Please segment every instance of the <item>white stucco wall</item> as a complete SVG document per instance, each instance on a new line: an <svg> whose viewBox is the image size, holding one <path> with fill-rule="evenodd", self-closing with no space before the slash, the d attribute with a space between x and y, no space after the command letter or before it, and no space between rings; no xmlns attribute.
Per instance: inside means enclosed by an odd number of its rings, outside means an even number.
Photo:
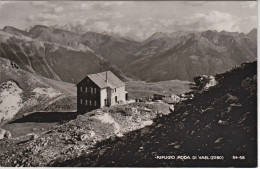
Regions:
<svg viewBox="0 0 260 169"><path fill-rule="evenodd" d="M107 100L111 107L112 106L118 104L115 102L115 98L117 95L117 101L120 101L125 102L125 86L121 86L123 87L116 88L116 92L114 92L114 89L109 88L105 88L100 90L100 107L104 107L105 105L104 99L108 99Z"/></svg>
<svg viewBox="0 0 260 169"><path fill-rule="evenodd" d="M107 99L107 89L105 88L103 89L101 89L100 92L100 106L101 108L105 106L104 98L105 99Z"/></svg>
<svg viewBox="0 0 260 169"><path fill-rule="evenodd" d="M117 101L120 101L125 102L125 86L121 86L123 87L116 88L116 92L112 91L114 92L111 92L111 106L112 106L118 103L115 103L115 98L117 95ZM113 88L112 90L114 90Z"/></svg>

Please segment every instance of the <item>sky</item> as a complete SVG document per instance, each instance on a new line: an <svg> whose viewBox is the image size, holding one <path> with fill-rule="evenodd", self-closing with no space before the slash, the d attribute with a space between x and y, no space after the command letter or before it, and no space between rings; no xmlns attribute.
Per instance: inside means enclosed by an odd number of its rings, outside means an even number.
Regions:
<svg viewBox="0 0 260 169"><path fill-rule="evenodd" d="M116 34L142 40L147 38L156 32L161 32L192 31L216 30L219 31L225 30L227 31L248 33L252 29L257 27L257 1L252 1L248 2L230 1L175 1L102 1L27 1L0 1L0 29L6 26L12 26L23 30L37 24L49 26L57 25L62 26L69 24L87 31L104 32Z"/></svg>

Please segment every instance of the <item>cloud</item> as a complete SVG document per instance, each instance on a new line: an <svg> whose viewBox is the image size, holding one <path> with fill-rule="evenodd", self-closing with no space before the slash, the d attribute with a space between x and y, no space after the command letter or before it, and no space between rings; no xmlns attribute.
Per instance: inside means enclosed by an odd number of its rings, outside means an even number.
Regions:
<svg viewBox="0 0 260 169"><path fill-rule="evenodd" d="M30 3L34 6L35 6L39 7L40 5L40 7L44 5L48 5L48 2L46 1L33 1Z"/></svg>
<svg viewBox="0 0 260 169"><path fill-rule="evenodd" d="M172 26L176 23L176 19L160 19L160 23L167 27Z"/></svg>
<svg viewBox="0 0 260 169"><path fill-rule="evenodd" d="M54 9L54 8L58 6L58 2L52 1L30 1L32 8L33 8L41 10L50 11Z"/></svg>
<svg viewBox="0 0 260 169"><path fill-rule="evenodd" d="M103 31L111 32L112 31L110 27L110 23L109 23L105 21L97 21L95 22L91 25L90 25L92 29L98 32L105 32Z"/></svg>
<svg viewBox="0 0 260 169"><path fill-rule="evenodd" d="M0 9L6 6L14 3L13 1L0 1Z"/></svg>
<svg viewBox="0 0 260 169"><path fill-rule="evenodd" d="M207 1L184 1L180 3L187 5L194 7L200 7L207 3Z"/></svg>
<svg viewBox="0 0 260 169"><path fill-rule="evenodd" d="M1 21L1 26L10 25L24 29L29 25L42 24L49 26L56 24L62 26L68 24L75 26L79 26L85 30L100 32L111 32L116 34L120 34L124 36L146 38L155 32L172 32L182 30L201 31L211 29L220 31L224 30L231 31L241 31L246 32L256 26L257 20L256 7L258 2L232 2L180 1L166 1L150 2L142 1L138 2L132 1L76 1L25 1L17 2L1 1L0 6L0 13L5 19Z"/></svg>
<svg viewBox="0 0 260 169"><path fill-rule="evenodd" d="M73 6L77 8L79 9L77 10L85 10L83 11L90 10L103 11L107 11L112 10L121 6L122 6L127 3L127 4L131 4L131 2L116 1L104 2L106 1L98 2L91 1L87 2L82 2L81 0L81 3L76 3L71 6Z"/></svg>
<svg viewBox="0 0 260 169"><path fill-rule="evenodd" d="M39 12L42 11L45 13L62 13L67 6L68 5L67 2L51 1L35 1L31 2L31 5L39 10Z"/></svg>
<svg viewBox="0 0 260 169"><path fill-rule="evenodd" d="M239 2L242 4L243 8L246 8L253 9L257 7L257 2L255 1L248 1L246 2Z"/></svg>
<svg viewBox="0 0 260 169"><path fill-rule="evenodd" d="M48 13L39 13L41 14L32 15L28 16L28 20L31 22L35 22L37 23L42 22L47 23L51 21L57 21L59 18L59 16Z"/></svg>
<svg viewBox="0 0 260 169"><path fill-rule="evenodd" d="M228 13L224 13L217 11L209 11L211 12L203 13L196 13L194 16L190 17L186 17L184 23L183 21L183 25L189 26L191 28L197 30L206 30L211 29L219 31L225 30L228 31L240 31L239 25L238 24L239 18Z"/></svg>
<svg viewBox="0 0 260 169"><path fill-rule="evenodd" d="M55 13L60 13L64 11L64 8L61 6L57 6L59 7L54 8Z"/></svg>

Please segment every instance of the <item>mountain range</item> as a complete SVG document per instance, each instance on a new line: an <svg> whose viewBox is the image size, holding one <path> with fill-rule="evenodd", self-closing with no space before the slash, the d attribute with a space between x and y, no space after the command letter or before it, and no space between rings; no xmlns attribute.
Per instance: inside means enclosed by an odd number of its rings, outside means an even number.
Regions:
<svg viewBox="0 0 260 169"><path fill-rule="evenodd" d="M17 31L15 28L7 27L0 31L1 53L1 57L9 59L19 65L21 69L52 79L57 80L75 83L79 82L86 74L95 73L100 71L111 70L123 79L125 79L121 72L102 57L94 52L87 46L77 42L81 36L78 34L67 31L53 29L42 26L35 26L28 32Z"/></svg>
<svg viewBox="0 0 260 169"><path fill-rule="evenodd" d="M73 83L77 83L88 74L108 70L112 70L114 73L125 81L131 80L156 81L174 80L175 79L192 81L195 76L203 74L212 75L225 71L243 62L256 60L257 52L257 31L255 28L247 34L235 32L231 32L223 31L219 32L210 30L201 32L188 32L182 31L170 33L157 32L150 36L147 40L140 42L131 39L108 34L104 34L93 32L84 32L69 28L66 30L55 26L49 27L41 25L36 25L28 31L24 31L13 27L7 26L0 30L0 39L1 47L0 52L0 57L8 59L18 64L21 69L52 79Z"/></svg>
<svg viewBox="0 0 260 169"><path fill-rule="evenodd" d="M151 49L147 54L141 56L126 67L123 71L132 77L136 77L146 81L159 81L171 79L189 80L191 81L195 76L203 74L209 75L213 75L227 70L234 66L246 61L254 61L257 55L256 48L256 41L251 37L256 37L256 31L251 32L247 35L242 33L233 33L224 31L220 32L208 30L210 31L189 33L179 36L180 33L173 36L164 34L160 36L156 36L152 41L148 41L145 45L152 42L161 43L152 49L157 51L153 53Z"/></svg>

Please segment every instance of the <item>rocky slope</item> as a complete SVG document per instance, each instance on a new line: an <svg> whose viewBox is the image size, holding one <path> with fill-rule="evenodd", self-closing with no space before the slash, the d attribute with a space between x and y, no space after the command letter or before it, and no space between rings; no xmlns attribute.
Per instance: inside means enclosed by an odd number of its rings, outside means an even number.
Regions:
<svg viewBox="0 0 260 169"><path fill-rule="evenodd" d="M40 25L35 25L37 26L32 27L28 32L22 31L12 27L4 27L3 31L16 35L23 35L31 38L38 41L43 42L50 42L47 44L52 44L56 45L53 50L58 50L60 45L64 48L60 50L70 50L78 51L78 53L69 55L74 55L78 56L85 55L85 60L96 60L103 63L101 65L95 64L91 64L85 63L90 67L93 65L99 70L105 67L104 64L107 64L106 68L115 69L110 66L114 66L119 67L127 63L125 56L129 53L137 49L139 42L129 40L115 36L111 36L106 34L102 34L93 32L79 33L62 29L56 28L55 26L51 27L48 27ZM65 53L55 53L55 55L61 57ZM78 58L82 63L85 61L82 58ZM47 52L52 50L46 47ZM93 55L95 57L89 57L89 55ZM46 52L46 56L50 55ZM87 66L86 65L81 67L83 68ZM93 69L88 71L93 72ZM55 63L55 61L52 62Z"/></svg>
<svg viewBox="0 0 260 169"><path fill-rule="evenodd" d="M71 96L71 97L75 97L76 91L75 85L63 82L51 80L20 69L18 65L11 61L0 57L0 70L1 74L0 79L0 125L2 124L20 117L24 114L28 114L33 111L42 110L58 100ZM66 110L69 111L70 109Z"/></svg>
<svg viewBox="0 0 260 169"><path fill-rule="evenodd" d="M252 29L247 35L249 39L250 37L250 39L253 44L253 52L256 53L257 53L257 29L255 28L256 29Z"/></svg>
<svg viewBox="0 0 260 169"><path fill-rule="evenodd" d="M82 36L80 40L82 44L89 46L92 49L98 54L102 56L108 61L114 65L120 68L122 68L128 64L129 60L130 59L126 56L139 48L140 43L135 41L122 38L121 38L117 36L112 36L104 34L101 34L93 32L88 32L83 35Z"/></svg>
<svg viewBox="0 0 260 169"><path fill-rule="evenodd" d="M133 52L128 56L131 61L134 61L140 59L144 59L150 58L161 53L162 53L178 44L178 43L182 42L186 40L190 37L190 33L192 32L188 32L178 31L179 32L169 33L157 32L152 35L146 40L142 42L140 46L137 50Z"/></svg>
<svg viewBox="0 0 260 169"><path fill-rule="evenodd" d="M255 61L252 63L244 63L241 67L237 67L223 74L219 74L215 76L217 84L209 89L200 91L193 93L195 95L194 99L179 103L175 107L174 113L155 119L153 124L137 131L131 132L122 137L114 139L109 139L100 143L93 147L94 152L90 154L87 153L73 160L69 160L65 163L57 161L53 166L93 166L114 167L112 166L129 167L133 166L138 167L188 167L192 166L223 167L256 167L257 163L257 104L256 88L257 78L256 74L257 70L257 65ZM205 157L201 160L199 156L208 156L209 159L213 156L220 158L209 160ZM165 156L175 156L176 159L165 159ZM197 160L191 160L187 157L197 156ZM186 159L177 159L178 156L186 156ZM240 159L232 157L237 155Z"/></svg>
<svg viewBox="0 0 260 169"><path fill-rule="evenodd" d="M74 34L67 32L55 32L55 30L51 31L48 28L47 31L40 31L45 28L40 26L33 27L27 36L21 35L17 36L0 30L0 36L1 50L0 48L1 57L9 59L19 65L20 68L29 72L43 76L51 79L69 82L76 83L83 79L87 74L99 72L99 71L112 70L116 74L123 79L125 78L122 74L117 68L113 66L100 56L96 55L89 47L82 44L74 42ZM5 30L10 30L6 28Z"/></svg>
<svg viewBox="0 0 260 169"><path fill-rule="evenodd" d="M76 158L82 155L82 153L90 153L94 151L93 147L96 143L109 138L116 139L117 137L121 137L128 132L139 129L152 124L154 118L170 113L168 105L163 103L133 103L131 104L115 106L111 108L99 109L83 115L79 115L76 119L61 125L52 127L47 131L40 131L33 129L29 135L17 137L12 137L8 139L4 139L0 140L1 153L0 160L0 166L46 166L54 164L58 161L63 162L67 160ZM16 124L21 124L21 121L33 120L33 116L25 116ZM39 125L44 122L40 122Z"/></svg>

